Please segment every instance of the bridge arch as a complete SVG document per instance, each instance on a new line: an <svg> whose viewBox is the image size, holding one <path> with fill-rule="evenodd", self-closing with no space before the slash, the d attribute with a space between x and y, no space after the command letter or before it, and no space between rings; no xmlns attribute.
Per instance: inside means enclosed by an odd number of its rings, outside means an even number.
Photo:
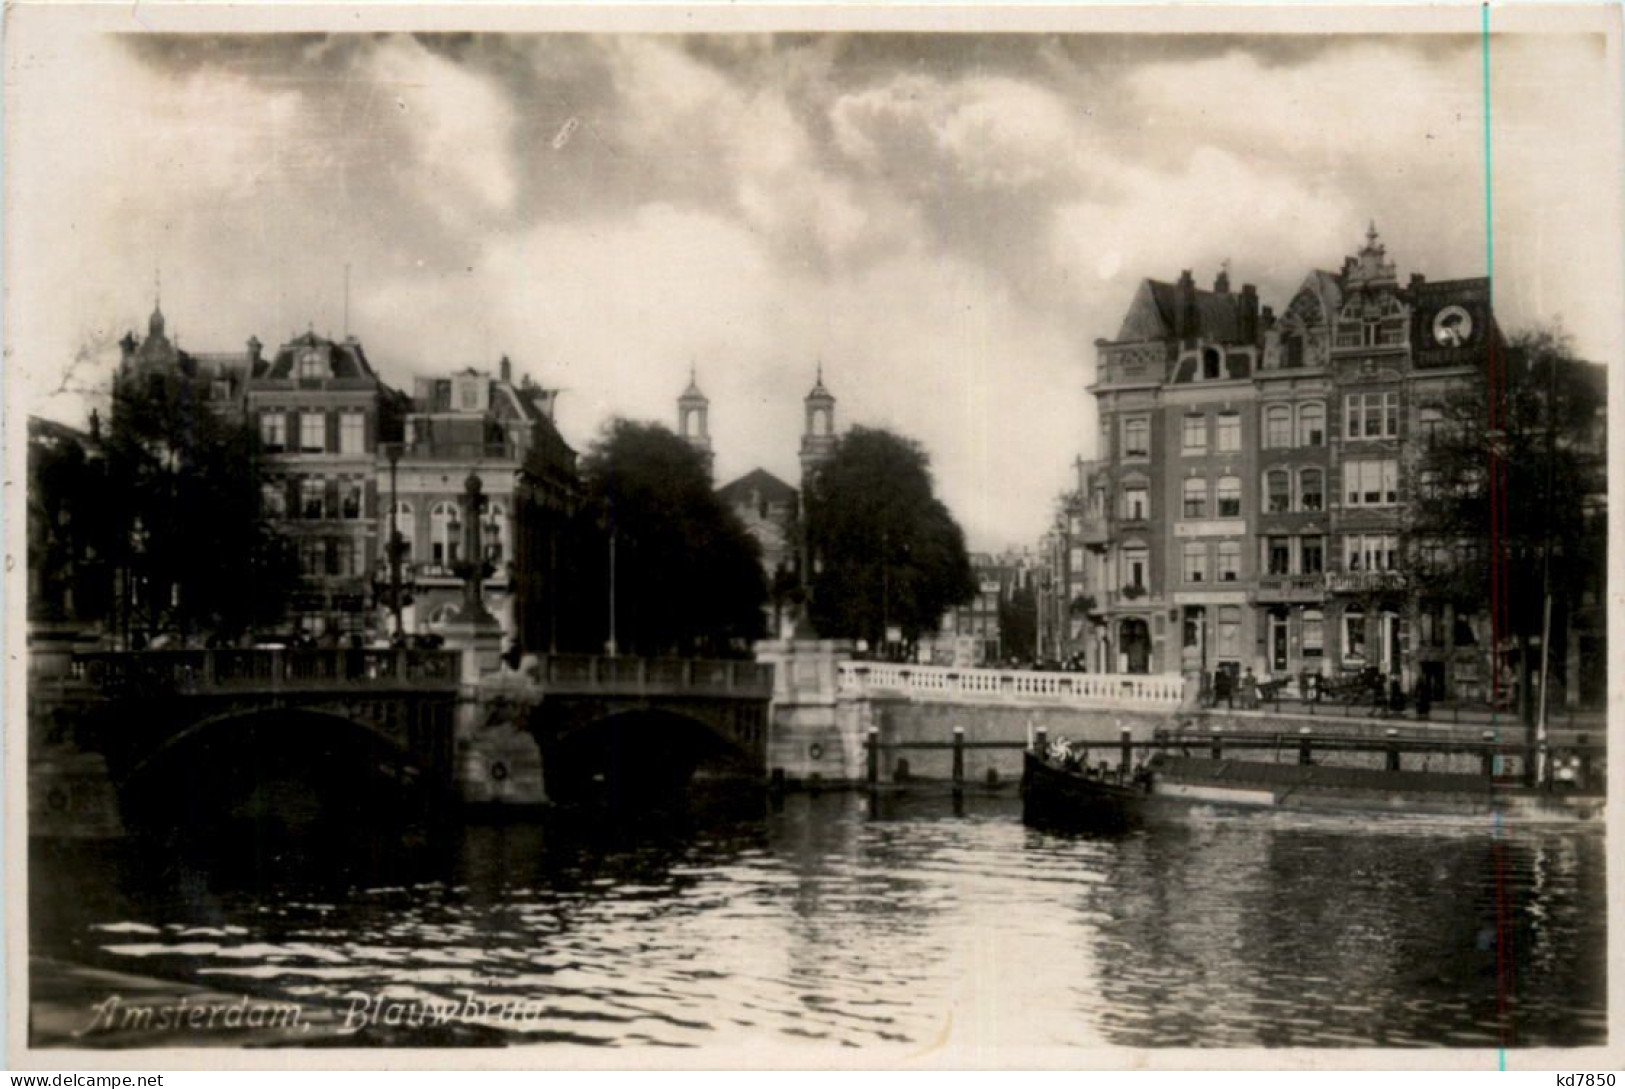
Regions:
<svg viewBox="0 0 1625 1089"><path fill-rule="evenodd" d="M705 715L665 708L640 706L608 709L561 724L544 738L544 761L549 796L560 802L606 804L613 809L645 809L677 804L696 775L724 778L760 778L759 760L728 731Z"/></svg>
<svg viewBox="0 0 1625 1089"><path fill-rule="evenodd" d="M124 775L118 787L126 820L134 827L185 839L250 839L260 843L347 831L397 829L417 823L433 799L432 783L409 750L371 724L321 708L282 706L218 712L192 723L159 744Z"/></svg>

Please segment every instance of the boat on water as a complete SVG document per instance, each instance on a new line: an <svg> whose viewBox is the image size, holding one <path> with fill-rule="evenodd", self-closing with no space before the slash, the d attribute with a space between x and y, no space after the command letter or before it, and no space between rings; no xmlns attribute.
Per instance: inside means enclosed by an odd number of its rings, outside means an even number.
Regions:
<svg viewBox="0 0 1625 1089"><path fill-rule="evenodd" d="M1602 789L1560 785L1540 789L1510 784L1488 776L1445 772L1206 758L1157 752L1136 769L1081 766L1030 750L1026 751L1023 781L1024 818L1028 823L1112 832L1155 823L1179 823L1215 809L1463 819L1498 817L1505 822L1602 825L1605 799Z"/></svg>

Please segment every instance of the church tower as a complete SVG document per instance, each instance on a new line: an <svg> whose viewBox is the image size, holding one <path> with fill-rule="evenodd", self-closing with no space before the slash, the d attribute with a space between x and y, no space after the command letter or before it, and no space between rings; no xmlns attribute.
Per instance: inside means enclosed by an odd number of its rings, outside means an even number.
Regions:
<svg viewBox="0 0 1625 1089"><path fill-rule="evenodd" d="M697 375L691 366L690 383L678 400L678 433L681 438L704 456L709 464L713 456L711 441L708 430L708 415L709 401L697 385Z"/></svg>
<svg viewBox="0 0 1625 1089"><path fill-rule="evenodd" d="M805 399L805 427L800 450L803 491L814 473L832 457L835 444L835 399L824 386L822 379L822 368L820 362L815 385Z"/></svg>

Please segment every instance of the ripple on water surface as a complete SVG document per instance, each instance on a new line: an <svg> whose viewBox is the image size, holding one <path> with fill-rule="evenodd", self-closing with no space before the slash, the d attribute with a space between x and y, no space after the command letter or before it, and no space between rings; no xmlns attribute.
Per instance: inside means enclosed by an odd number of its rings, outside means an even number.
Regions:
<svg viewBox="0 0 1625 1089"><path fill-rule="evenodd" d="M1112 838L1050 834L1023 827L1014 799L972 800L960 819L943 798L887 799L876 820L858 795L793 796L764 819L704 823L657 841L590 839L545 827L474 828L417 874L271 886L185 872L35 851L35 951L219 986L235 985L344 1008L360 998L466 1009L470 998L484 1004L481 1020L514 1041L730 1047L761 1038L858 1046L933 1042L943 1035L996 1046L1476 1046L1593 1044L1604 1039L1604 903L1601 837L1535 831L1497 838L1482 830L1227 819ZM1497 976L1498 958L1515 966L1510 979Z"/></svg>

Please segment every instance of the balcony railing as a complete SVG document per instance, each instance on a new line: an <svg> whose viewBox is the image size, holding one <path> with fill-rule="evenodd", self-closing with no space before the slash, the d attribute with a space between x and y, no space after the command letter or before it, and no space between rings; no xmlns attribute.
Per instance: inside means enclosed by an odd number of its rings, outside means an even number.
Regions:
<svg viewBox="0 0 1625 1089"><path fill-rule="evenodd" d="M1277 574L1260 577L1255 599L1262 603L1311 601L1318 602L1324 599L1326 588L1325 576L1321 574L1297 575L1281 575Z"/></svg>
<svg viewBox="0 0 1625 1089"><path fill-rule="evenodd" d="M1343 572L1326 575L1327 590L1337 593L1365 593L1404 590L1407 584L1406 576L1402 572L1394 571L1369 571L1365 572Z"/></svg>

